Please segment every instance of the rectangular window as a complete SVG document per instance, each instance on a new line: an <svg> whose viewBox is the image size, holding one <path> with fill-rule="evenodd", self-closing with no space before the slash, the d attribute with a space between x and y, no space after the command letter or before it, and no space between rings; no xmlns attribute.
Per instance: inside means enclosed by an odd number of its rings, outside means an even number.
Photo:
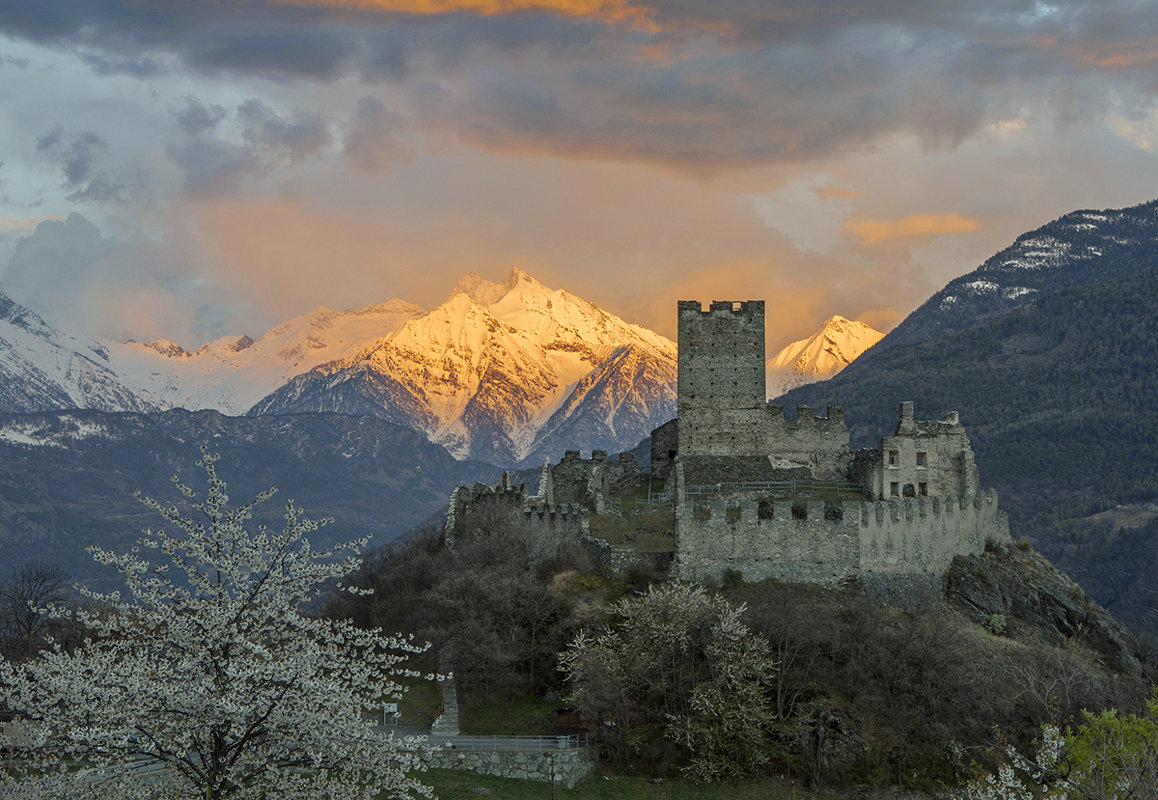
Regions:
<svg viewBox="0 0 1158 800"><path fill-rule="evenodd" d="M916 455L916 466L919 468L923 468L927 466L926 461L926 453L922 452L918 452Z"/></svg>
<svg viewBox="0 0 1158 800"><path fill-rule="evenodd" d="M897 496L899 493L899 482L890 482L890 496Z"/></svg>
<svg viewBox="0 0 1158 800"><path fill-rule="evenodd" d="M918 485L918 489L919 495L923 496L927 496L928 493L927 488L927 483L921 481Z"/></svg>
<svg viewBox="0 0 1158 800"><path fill-rule="evenodd" d="M898 451L889 451L887 455L887 460L888 466L892 467L897 465Z"/></svg>

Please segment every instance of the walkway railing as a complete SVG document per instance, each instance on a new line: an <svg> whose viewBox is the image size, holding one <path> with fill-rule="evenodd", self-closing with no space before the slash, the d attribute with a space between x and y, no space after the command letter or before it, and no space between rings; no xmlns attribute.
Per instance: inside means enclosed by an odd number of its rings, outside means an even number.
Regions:
<svg viewBox="0 0 1158 800"><path fill-rule="evenodd" d="M429 738L431 743L442 744L464 750L498 751L503 750L568 750L595 747L598 743L596 737L587 734L573 735L540 736L518 735L494 735L490 736L462 735L450 737L442 737L432 733Z"/></svg>
<svg viewBox="0 0 1158 800"><path fill-rule="evenodd" d="M749 491L767 491L801 496L835 492L863 492L863 486L852 482L826 481L807 479L791 479L782 481L758 481L724 482L714 484L690 485L685 486L685 495L689 497L704 496L724 492Z"/></svg>

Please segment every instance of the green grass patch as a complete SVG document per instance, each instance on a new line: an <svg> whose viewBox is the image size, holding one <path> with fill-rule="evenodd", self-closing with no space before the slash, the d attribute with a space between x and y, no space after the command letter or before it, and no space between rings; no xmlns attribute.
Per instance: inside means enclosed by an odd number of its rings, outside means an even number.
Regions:
<svg viewBox="0 0 1158 800"><path fill-rule="evenodd" d="M654 501L664 489L665 481L649 479L639 484L626 487L624 491L610 495L608 499L612 503L618 502L624 513L630 513L640 503L648 500L649 496Z"/></svg>
<svg viewBox="0 0 1158 800"><path fill-rule="evenodd" d="M420 678L407 678L400 681L407 689L399 703L399 709L402 724L424 728L432 724L438 713L441 705L441 695L437 682L425 680Z"/></svg>
<svg viewBox="0 0 1158 800"><path fill-rule="evenodd" d="M622 517L611 515L593 515L590 519L590 529L592 536L602 539L615 547L650 552L670 552L674 550L674 530L675 516L673 511L668 510L628 517Z"/></svg>
<svg viewBox="0 0 1158 800"><path fill-rule="evenodd" d="M574 789L556 786L553 794L559 800L676 800L835 800L836 795L811 792L794 786L786 781L770 779L754 779L714 783L698 783L680 778L657 780L647 778L591 775L578 783ZM452 770L438 769L415 775L421 782L433 787L439 800L476 800L482 795L496 800L541 800L552 797L551 788L547 783L496 777ZM478 789L486 789L490 794L483 795Z"/></svg>
<svg viewBox="0 0 1158 800"><path fill-rule="evenodd" d="M556 732L554 712L562 706L561 701L552 701L530 694L518 695L511 699L487 700L478 701L460 694L460 728L463 734L478 735L497 735L502 734L525 735L552 735Z"/></svg>

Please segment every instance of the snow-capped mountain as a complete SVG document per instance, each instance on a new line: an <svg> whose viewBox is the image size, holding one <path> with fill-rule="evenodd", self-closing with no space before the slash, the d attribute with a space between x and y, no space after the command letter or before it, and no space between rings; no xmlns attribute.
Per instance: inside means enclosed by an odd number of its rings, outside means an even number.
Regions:
<svg viewBox="0 0 1158 800"><path fill-rule="evenodd" d="M884 337L883 333L862 322L849 320L838 315L826 321L820 330L811 337L793 342L785 347L774 357L766 362L766 384L768 397L776 397L793 388L832 377Z"/></svg>
<svg viewBox="0 0 1158 800"><path fill-rule="evenodd" d="M193 409L212 408L231 415L242 415L255 403L293 377L324 363L353 356L381 337L395 332L406 322L421 317L425 312L421 307L398 299L386 303L342 312L320 308L276 326L256 340L246 335L221 337L191 352L166 339L147 342L105 343L112 367L126 382L158 398L166 406Z"/></svg>
<svg viewBox="0 0 1158 800"><path fill-rule="evenodd" d="M877 351L924 340L943 333L960 330L998 316L1047 294L1108 279L1132 277L1154 267L1150 255L1158 244L1158 200L1137 206L1121 209L1074 211L1017 238L1011 246L997 253L972 272L952 280L917 309L883 339Z"/></svg>
<svg viewBox="0 0 1158 800"><path fill-rule="evenodd" d="M251 414L331 411L372 414L420 430L458 456L508 463L548 456L568 448L591 448L594 440L609 448L627 448L675 412L676 348L673 342L637 325L633 325L564 290L552 290L516 268L503 282L490 282L473 273L462 279L445 302L353 355L323 364L295 377L253 407Z"/></svg>
<svg viewBox="0 0 1158 800"><path fill-rule="evenodd" d="M0 411L21 413L66 408L82 408L125 411L149 411L157 408L157 401L146 392L137 392L123 383L111 368L107 350L97 341L67 334L53 327L34 312L0 294Z"/></svg>

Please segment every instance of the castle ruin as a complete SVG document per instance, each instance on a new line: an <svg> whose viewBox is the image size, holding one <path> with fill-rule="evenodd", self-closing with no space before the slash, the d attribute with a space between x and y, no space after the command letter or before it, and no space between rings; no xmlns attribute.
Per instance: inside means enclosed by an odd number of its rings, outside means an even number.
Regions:
<svg viewBox="0 0 1158 800"><path fill-rule="evenodd" d="M880 587L899 580L935 583L955 556L980 552L988 542L1009 541L1008 521L993 491L982 492L970 442L955 411L933 421L915 420L913 402L901 402L897 427L874 448L852 451L842 409L830 405L820 417L808 406L798 406L794 418L765 400L764 301L714 302L705 310L699 301L679 301L677 418L651 432L650 475L642 475L630 452L611 460L599 450L588 461L572 450L556 466L544 465L537 495L510 488L509 479L497 489L455 490L446 529L448 541L467 530L479 531L480 510L499 505L525 523L567 529L590 541L591 516L655 513L657 506L673 512L671 578L717 582L730 573L746 580L774 579L834 586L853 580ZM642 480L664 482L657 502L637 500L628 508L618 496L630 491Z"/></svg>

